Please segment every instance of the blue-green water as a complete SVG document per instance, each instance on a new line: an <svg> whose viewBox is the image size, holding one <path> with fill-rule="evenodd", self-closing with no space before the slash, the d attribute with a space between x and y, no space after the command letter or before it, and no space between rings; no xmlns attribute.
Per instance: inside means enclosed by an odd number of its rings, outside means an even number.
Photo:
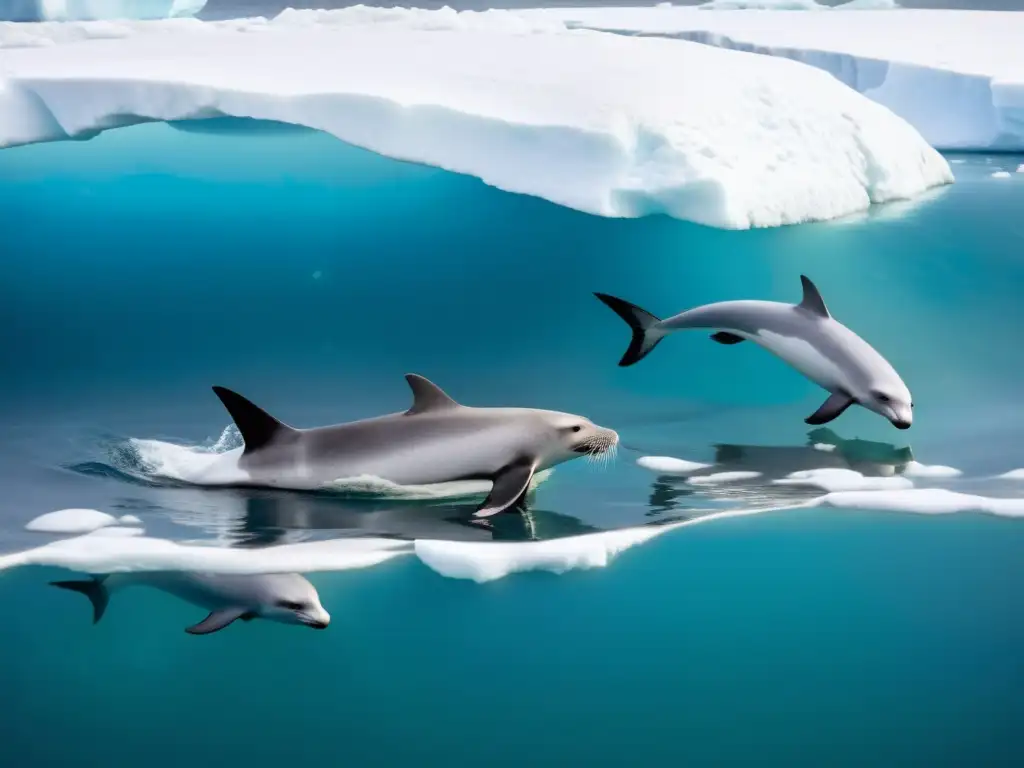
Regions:
<svg viewBox="0 0 1024 768"><path fill-rule="evenodd" d="M491 532L464 524L473 504L403 505L373 532L408 538L547 539L676 518L707 509L790 499L768 484L700 492L634 464L645 453L714 461L718 443L786 448L857 438L888 444L870 450L961 468L957 491L1020 496L1024 487L985 479L1024 465L1020 348L1024 178L991 179L995 167L1017 167L1019 158L955 158L958 184L912 207L882 209L859 221L746 232L721 232L663 218L609 221L495 190L473 179L379 158L313 132L212 122L198 127L139 126L84 141L0 151L0 342L5 363L0 389L0 552L22 551L54 538L23 530L30 518L59 508L88 507L140 517L149 536L253 546L291 537L340 535L357 516L395 508L321 497L185 488L144 476L124 442L133 436L194 445L215 440L229 421L209 385L231 386L293 425L312 426L404 409L410 400L402 374L424 373L466 404L544 407L580 413L618 430L629 449L608 469L577 462L560 466L534 497L531 522L503 515ZM183 633L204 612L156 591L118 594L102 622L92 627L86 600L46 585L68 572L27 566L0 572L5 611L0 686L7 702L2 755L12 765L276 765L296 758L360 765L662 765L1011 765L1024 757L1018 733L1024 706L1020 656L1024 522L974 514L932 516L804 508L683 528L623 553L605 569L513 575L485 584L443 577L412 556L370 568L309 575L334 621L324 633L255 620L203 638ZM591 293L613 292L664 316L698 303L731 298L798 299L801 272L814 278L835 316L879 347L915 392L915 425L908 433L854 408L814 437L802 421L823 400L823 392L758 348L715 346L701 333L671 337L638 367L617 368L629 332Z"/></svg>

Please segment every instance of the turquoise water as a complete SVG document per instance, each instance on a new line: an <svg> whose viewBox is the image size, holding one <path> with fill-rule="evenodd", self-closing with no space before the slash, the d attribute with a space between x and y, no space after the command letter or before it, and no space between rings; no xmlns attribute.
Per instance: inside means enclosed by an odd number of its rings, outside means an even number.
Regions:
<svg viewBox="0 0 1024 768"><path fill-rule="evenodd" d="M139 516L148 536L247 548L359 533L486 543L572 536L748 506L787 506L821 492L782 490L769 479L819 462L899 474L908 458L962 469L956 481L913 481L988 496L1024 496L1024 486L990 477L1024 465L1020 348L1024 177L991 178L1022 158L954 157L957 184L925 200L840 223L729 233L662 218L608 221L490 188L477 180L372 156L317 133L276 126L213 122L191 126L138 126L79 141L0 151L1 342L6 363L0 387L0 552L15 553L55 539L23 528L36 515L71 506ZM782 511L683 528L621 553L607 568L516 574L483 584L443 576L413 555L345 572L308 574L333 619L326 632L253 620L201 638L182 632L205 612L163 593L139 590L115 595L103 621L92 627L85 599L46 585L69 571L31 566L0 572L4 619L0 688L10 703L3 745L12 765L277 764L297 757L358 765L431 764L1002 765L1022 758L1019 585L1024 581L1021 521L972 513L938 516L818 508ZM501 515L489 530L466 522L476 502L456 499L427 505L318 495L202 489L159 477L131 439L159 440L163 458L214 444L229 422L210 385L235 388L289 423L308 427L407 408L403 373L425 374L465 404L537 406L579 413L619 431L627 447L609 468L576 461L559 467L533 497L529 516ZM797 301L801 272L815 279L834 315L880 348L915 392L915 425L906 433L857 408L812 435L802 420L823 401L823 392L756 347L714 345L701 333L675 335L637 367L617 368L629 332L591 293L612 292L664 316L702 302L741 297ZM765 472L752 483L699 488L635 465L647 453Z"/></svg>

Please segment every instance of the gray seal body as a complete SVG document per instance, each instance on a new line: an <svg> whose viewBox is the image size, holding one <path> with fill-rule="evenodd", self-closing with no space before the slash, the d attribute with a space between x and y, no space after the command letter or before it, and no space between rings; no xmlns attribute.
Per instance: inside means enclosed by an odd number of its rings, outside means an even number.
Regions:
<svg viewBox="0 0 1024 768"><path fill-rule="evenodd" d="M483 517L501 512L524 500L535 472L581 456L596 456L613 450L618 442L617 434L577 415L528 408L480 408L461 405L424 377L409 373L406 378L413 392L413 405L408 411L337 425L306 429L289 427L240 395L222 387L213 387L232 417L246 444L237 464L246 479L242 484L315 489L343 478L371 476L401 485L426 485L463 480L491 480L492 491L475 514Z"/></svg>
<svg viewBox="0 0 1024 768"><path fill-rule="evenodd" d="M804 297L797 306L778 302L746 300L714 303L694 308L663 320L628 302L606 294L595 294L629 324L633 331L633 338L619 365L633 365L644 357L670 332L687 329L719 329L710 337L716 342L729 345L749 340L768 350L828 391L830 395L818 410L804 421L816 426L832 421L852 405L857 404L881 415L899 429L911 427L913 402L909 390L890 363L856 333L832 318L816 286L805 276L801 276Z"/></svg>
<svg viewBox="0 0 1024 768"><path fill-rule="evenodd" d="M95 624L104 616L112 592L133 586L146 586L166 592L210 612L204 620L186 629L187 633L201 635L218 631L238 619L248 621L256 618L323 629L330 624L330 616L321 604L317 591L305 577L294 573L244 575L166 571L119 573L94 577L88 580L50 582L54 586L83 594L92 602Z"/></svg>

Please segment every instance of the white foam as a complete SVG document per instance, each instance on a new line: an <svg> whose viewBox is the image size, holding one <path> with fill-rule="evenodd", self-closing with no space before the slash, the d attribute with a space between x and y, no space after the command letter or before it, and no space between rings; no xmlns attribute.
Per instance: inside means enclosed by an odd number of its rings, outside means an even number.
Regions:
<svg viewBox="0 0 1024 768"><path fill-rule="evenodd" d="M26 530L37 532L73 534L91 532L107 526L117 525L118 521L116 517L94 509L70 508L55 511L38 516L25 525Z"/></svg>
<svg viewBox="0 0 1024 768"><path fill-rule="evenodd" d="M1024 480L1024 469L1014 469L998 476L998 478L1002 479L1015 480Z"/></svg>
<svg viewBox="0 0 1024 768"><path fill-rule="evenodd" d="M761 472L751 471L730 471L689 478L688 482L692 485L716 485L753 479L761 476Z"/></svg>
<svg viewBox="0 0 1024 768"><path fill-rule="evenodd" d="M898 489L913 488L913 483L904 477L869 477L853 470L840 468L821 468L794 472L781 479L776 479L771 482L777 485L804 487L813 487L832 492L843 491L887 489Z"/></svg>
<svg viewBox="0 0 1024 768"><path fill-rule="evenodd" d="M377 9L360 7L331 11L286 11L272 21L203 22L188 20L119 23L132 34L122 39L88 40L90 23L0 28L4 56L0 104L0 146L72 137L138 122L232 116L282 121L318 129L381 154L475 176L488 184L602 216L631 217L659 213L724 228L762 227L841 217L883 202L906 199L953 180L948 164L905 121L811 67L676 41L568 30L559 19L534 12ZM25 47L25 36L37 38L48 47ZM674 16L676 8L650 8L649 12ZM707 19L722 15L691 12Z"/></svg>
<svg viewBox="0 0 1024 768"><path fill-rule="evenodd" d="M1015 517L1024 516L1024 499L984 497L941 489L907 489L886 491L847 491L830 493L814 501L810 505L927 514L949 514L961 512L982 512L1000 516Z"/></svg>
<svg viewBox="0 0 1024 768"><path fill-rule="evenodd" d="M685 476L707 468L713 465L688 461L672 457L658 456L644 456L637 459L636 463L640 466L660 473Z"/></svg>
<svg viewBox="0 0 1024 768"><path fill-rule="evenodd" d="M906 466L903 472L903 476L914 478L947 478L958 477L962 475L961 471L953 467L941 465L925 465L915 461L911 461Z"/></svg>
<svg viewBox="0 0 1024 768"><path fill-rule="evenodd" d="M1011 178L1011 173L1007 171L1002 170L991 173L991 178Z"/></svg>
<svg viewBox="0 0 1024 768"><path fill-rule="evenodd" d="M823 70L912 123L932 146L947 150L1024 150L1024 58L1020 54L1024 30L1024 13L1014 12L940 10L858 10L848 5L826 13L708 13L687 7L654 10L647 8L562 8L531 12L544 17L570 21L587 28L661 36L795 60Z"/></svg>
<svg viewBox="0 0 1024 768"><path fill-rule="evenodd" d="M232 428L228 428L212 446L185 445L156 440L130 438L129 444L138 457L143 472L132 472L146 479L165 480L203 486L229 486L249 482L249 474L239 467L238 461L243 451L243 447L232 447L238 438ZM424 485L400 485L371 474L348 478L339 478L312 488L299 478L282 477L273 487L295 490L326 490L345 495L366 495L386 498L419 499L463 498L489 494L493 483L486 480L457 481ZM554 470L547 469L535 474L529 488L534 489L550 477Z"/></svg>

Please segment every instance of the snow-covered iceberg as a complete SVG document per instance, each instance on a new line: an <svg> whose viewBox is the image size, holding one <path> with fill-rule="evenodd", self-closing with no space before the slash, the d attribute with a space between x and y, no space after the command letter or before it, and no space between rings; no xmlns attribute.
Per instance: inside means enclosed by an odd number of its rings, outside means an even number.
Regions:
<svg viewBox="0 0 1024 768"><path fill-rule="evenodd" d="M841 217L878 203L911 197L953 179L948 165L907 122L813 67L678 41L567 29L559 19L507 11L457 12L355 7L338 11L286 11L273 20L118 22L18 25L0 29L0 146L77 137L136 122L238 116L306 125L381 154L472 175L500 189L532 195L597 215L631 217L657 213L724 228L770 226Z"/></svg>
<svg viewBox="0 0 1024 768"><path fill-rule="evenodd" d="M78 21L124 19L152 20L193 16L203 9L208 0L3 0L0 4L0 21L24 22L45 21Z"/></svg>
<svg viewBox="0 0 1024 768"><path fill-rule="evenodd" d="M880 6L873 0L863 0L820 13L777 13L742 11L707 13L691 7L620 8L562 8L528 12L531 17L565 21L570 25L634 35L649 35L702 43L712 46L791 59L820 68L909 121L937 149L1024 151L1024 12L921 10L863 10Z"/></svg>

